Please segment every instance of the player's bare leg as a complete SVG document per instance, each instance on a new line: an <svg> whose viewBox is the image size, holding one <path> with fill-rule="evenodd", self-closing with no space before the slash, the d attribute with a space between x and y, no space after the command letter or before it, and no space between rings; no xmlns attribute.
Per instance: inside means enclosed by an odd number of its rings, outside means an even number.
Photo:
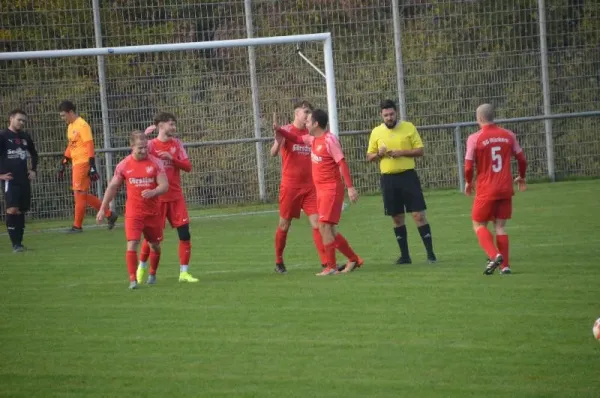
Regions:
<svg viewBox="0 0 600 398"><path fill-rule="evenodd" d="M502 255L499 251L494 244L494 240L493 236L487 227L487 222L481 222L473 221L473 228L477 236L480 245L483 249L487 255L490 260L487 265L483 273L487 275L492 275L497 267L501 265L503 261Z"/></svg>
<svg viewBox="0 0 600 398"><path fill-rule="evenodd" d="M189 224L185 224L185 225L177 227L177 230L179 238L179 247L180 269L179 282L187 282L194 283L199 281L198 279L193 277L189 272L189 263L191 256L191 235L189 229Z"/></svg>
<svg viewBox="0 0 600 398"><path fill-rule="evenodd" d="M396 262L399 265L412 263L409 251L407 237L407 231L405 223L405 213L394 215L392 217L394 227L394 231L400 251L400 256Z"/></svg>
<svg viewBox="0 0 600 398"><path fill-rule="evenodd" d="M335 225L327 223L319 222L319 228L320 232L323 238L324 249L327 257L327 267L322 270L321 272L316 274L318 276L324 276L336 274L338 273L336 259L336 245L335 240L336 232Z"/></svg>
<svg viewBox="0 0 600 398"><path fill-rule="evenodd" d="M313 241L318 253L321 263L321 268L326 268L327 264L327 259L320 230L319 231L318 214L307 215L312 229L312 233Z"/></svg>
<svg viewBox="0 0 600 398"><path fill-rule="evenodd" d="M129 288L132 289L136 289L138 285L138 282L136 277L136 273L138 261L137 249L140 241L135 240L127 241L126 262L130 281Z"/></svg>
<svg viewBox="0 0 600 398"><path fill-rule="evenodd" d="M278 225L275 236L275 255L276 259L275 261L276 265L274 270L279 273L284 274L287 272L284 261L283 255L287 240L287 236L289 229L291 225L291 221L281 217L280 216Z"/></svg>
<svg viewBox="0 0 600 398"><path fill-rule="evenodd" d="M503 258L500 270L501 274L511 274L511 269L509 263L509 240L508 235L505 228L507 220L497 219L494 223L496 238L496 243L497 247Z"/></svg>
<svg viewBox="0 0 600 398"><path fill-rule="evenodd" d="M24 217L17 207L11 207L6 210L6 225L8 234L12 244L13 252L16 253L25 251L25 248L22 244L22 240L24 232Z"/></svg>
<svg viewBox="0 0 600 398"><path fill-rule="evenodd" d="M154 243L148 243L149 247L151 251L149 256L150 260L150 267L149 276L146 283L152 285L156 283L156 273L159 265L161 253L161 249L159 241Z"/></svg>
<svg viewBox="0 0 600 398"><path fill-rule="evenodd" d="M431 229L428 221L426 217L425 211L420 211L418 212L413 212L412 216L417 226L420 235L424 245L426 249L427 257L429 263L436 263L437 259L434 253L433 248Z"/></svg>

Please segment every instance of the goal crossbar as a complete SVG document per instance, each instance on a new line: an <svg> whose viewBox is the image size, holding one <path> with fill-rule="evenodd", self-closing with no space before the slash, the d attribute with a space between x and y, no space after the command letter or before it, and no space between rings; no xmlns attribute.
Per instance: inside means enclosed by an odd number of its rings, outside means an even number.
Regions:
<svg viewBox="0 0 600 398"><path fill-rule="evenodd" d="M332 37L330 32L323 33L307 34L237 39L210 41L144 45L134 46L106 47L73 49L9 52L0 52L0 61L83 56L104 56L143 53L166 52L193 50L202 50L222 48L247 47L288 44L297 44L305 42L323 42L328 115L329 113L329 129L334 135L339 135L333 59L333 50Z"/></svg>

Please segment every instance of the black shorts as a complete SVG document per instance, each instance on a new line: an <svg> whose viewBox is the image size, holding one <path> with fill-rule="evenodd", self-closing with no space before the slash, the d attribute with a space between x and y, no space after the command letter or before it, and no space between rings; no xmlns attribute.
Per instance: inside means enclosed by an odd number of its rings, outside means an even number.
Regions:
<svg viewBox="0 0 600 398"><path fill-rule="evenodd" d="M426 210L426 205L419 178L415 170L409 170L395 174L381 174L381 187L384 205L385 214L391 216L407 213L420 212Z"/></svg>
<svg viewBox="0 0 600 398"><path fill-rule="evenodd" d="M12 181L4 181L2 188L4 193L6 209L14 207L18 208L20 212L24 213L30 210L31 200L31 188L29 182L19 183L21 184L16 184Z"/></svg>

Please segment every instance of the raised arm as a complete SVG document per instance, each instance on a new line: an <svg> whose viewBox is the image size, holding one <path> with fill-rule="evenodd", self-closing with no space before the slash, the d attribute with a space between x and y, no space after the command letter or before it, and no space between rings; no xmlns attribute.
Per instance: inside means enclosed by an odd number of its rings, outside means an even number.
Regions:
<svg viewBox="0 0 600 398"><path fill-rule="evenodd" d="M276 136L278 135L285 139L290 141L290 142L302 145L312 145L314 137L308 134L303 135L299 136L292 133L280 127L275 128Z"/></svg>
<svg viewBox="0 0 600 398"><path fill-rule="evenodd" d="M276 135L275 139L270 150L270 154L273 158L279 154L281 146L282 146L285 141L285 139L279 135Z"/></svg>

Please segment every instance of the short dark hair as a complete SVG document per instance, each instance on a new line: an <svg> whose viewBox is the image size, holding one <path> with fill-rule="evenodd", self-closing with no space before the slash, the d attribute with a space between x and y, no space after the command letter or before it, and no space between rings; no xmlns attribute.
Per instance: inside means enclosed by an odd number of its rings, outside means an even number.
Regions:
<svg viewBox="0 0 600 398"><path fill-rule="evenodd" d="M18 108L11 110L9 114L9 118L11 118L17 115L17 114L21 114L25 116L28 116L26 112L19 108Z"/></svg>
<svg viewBox="0 0 600 398"><path fill-rule="evenodd" d="M59 110L59 112L75 112L76 110L76 108L72 101L66 100L60 103L58 108Z"/></svg>
<svg viewBox="0 0 600 398"><path fill-rule="evenodd" d="M302 100L294 103L294 109L305 108L306 108L312 111L314 109L312 105L309 101L303 100Z"/></svg>
<svg viewBox="0 0 600 398"><path fill-rule="evenodd" d="M315 109L315 110L311 112L312 118L312 120L317 122L319 127L323 129L327 128L328 120L328 116L327 112L321 109Z"/></svg>
<svg viewBox="0 0 600 398"><path fill-rule="evenodd" d="M393 100L387 99L385 100L383 100L380 104L380 108L381 110L388 109L394 109L396 112L397 108L396 104Z"/></svg>
<svg viewBox="0 0 600 398"><path fill-rule="evenodd" d="M166 112L159 112L154 118L154 124L157 125L161 122L165 122L172 121L176 122L176 118L173 114Z"/></svg>

